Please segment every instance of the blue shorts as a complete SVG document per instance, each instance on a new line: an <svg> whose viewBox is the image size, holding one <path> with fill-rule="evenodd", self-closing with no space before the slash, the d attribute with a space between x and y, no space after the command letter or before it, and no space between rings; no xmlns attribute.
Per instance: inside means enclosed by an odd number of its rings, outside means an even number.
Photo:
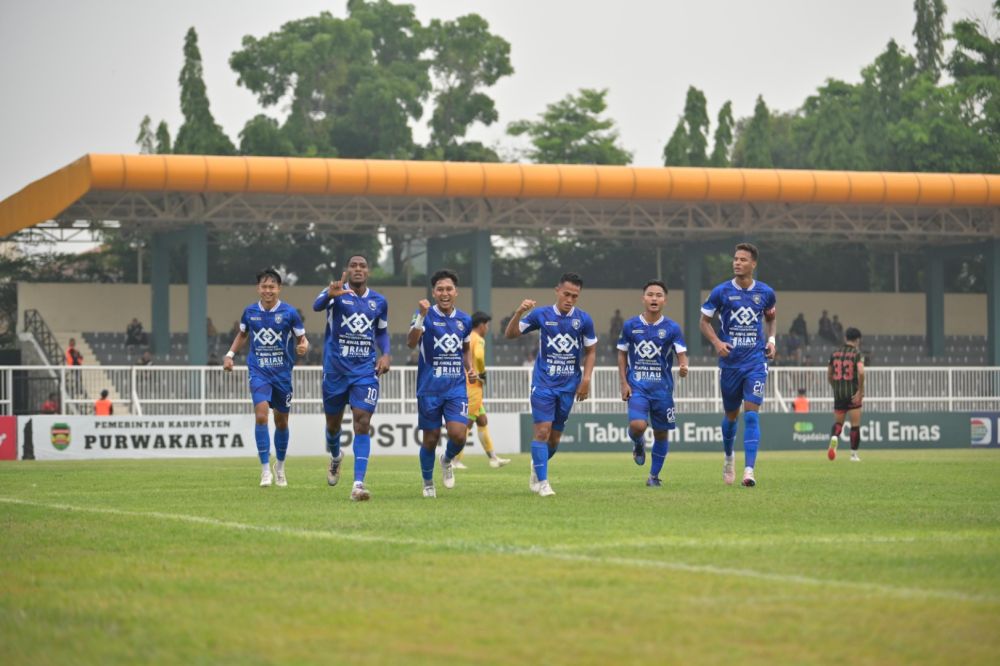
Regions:
<svg viewBox="0 0 1000 666"><path fill-rule="evenodd" d="M553 430L561 432L569 415L576 397L576 391L556 391L549 389L532 387L530 402L534 424L550 422Z"/></svg>
<svg viewBox="0 0 1000 666"><path fill-rule="evenodd" d="M424 431L441 429L443 422L456 422L465 425L468 421L468 401L466 396L417 396L418 412L418 423L419 429Z"/></svg>
<svg viewBox="0 0 1000 666"><path fill-rule="evenodd" d="M658 397L650 396L634 389L628 401L628 413L630 421L639 420L650 422L654 430L674 430L676 427L674 401L671 395L662 395Z"/></svg>
<svg viewBox="0 0 1000 666"><path fill-rule="evenodd" d="M374 375L358 377L351 377L330 373L324 373L322 388L324 411L327 415L334 415L341 414L348 403L354 408L373 413L377 407L380 385L378 379Z"/></svg>
<svg viewBox="0 0 1000 666"><path fill-rule="evenodd" d="M768 372L766 363L762 363L746 368L722 368L720 375L720 386L724 409L727 412L738 411L743 401L759 405L763 402Z"/></svg>
<svg viewBox="0 0 1000 666"><path fill-rule="evenodd" d="M268 402L271 408L282 413L289 413L292 399L292 389L290 385L274 382L266 379L250 376L249 385L254 406L262 402Z"/></svg>

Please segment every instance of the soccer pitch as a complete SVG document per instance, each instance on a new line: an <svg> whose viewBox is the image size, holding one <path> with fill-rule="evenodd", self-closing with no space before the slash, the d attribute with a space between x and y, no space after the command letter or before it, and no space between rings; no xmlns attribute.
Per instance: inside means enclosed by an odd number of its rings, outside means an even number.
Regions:
<svg viewBox="0 0 1000 666"><path fill-rule="evenodd" d="M289 488L258 488L259 466L254 459L48 463L22 462L0 465L3 574L0 578L0 639L4 663L552 663L885 663L1000 663L1000 454L989 450L862 451L863 463L827 462L824 452L766 452L758 461L758 488L727 487L721 481L721 454L677 453L667 458L663 489L648 488L629 455L559 453L549 471L557 496L542 500L527 489L529 457L521 454L505 469L491 470L479 452L468 454L453 491L438 485L438 499L424 500L416 458L372 457L368 478L372 502L348 502L350 459L340 487L325 486L325 459L288 457Z"/></svg>

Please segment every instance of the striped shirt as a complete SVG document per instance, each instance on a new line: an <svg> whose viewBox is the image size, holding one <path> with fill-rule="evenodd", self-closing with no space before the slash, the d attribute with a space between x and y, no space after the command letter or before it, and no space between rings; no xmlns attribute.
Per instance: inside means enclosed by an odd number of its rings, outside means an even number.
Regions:
<svg viewBox="0 0 1000 666"><path fill-rule="evenodd" d="M858 390L858 365L863 363L862 353L859 348L849 345L843 345L831 354L829 366L832 370L831 376L835 401L849 401Z"/></svg>

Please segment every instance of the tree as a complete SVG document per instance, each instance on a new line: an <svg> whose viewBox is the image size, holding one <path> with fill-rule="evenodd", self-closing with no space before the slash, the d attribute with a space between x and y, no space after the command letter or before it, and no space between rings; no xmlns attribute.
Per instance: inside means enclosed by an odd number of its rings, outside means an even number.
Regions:
<svg viewBox="0 0 1000 666"><path fill-rule="evenodd" d="M712 153L709 162L712 167L727 167L730 163L730 151L733 141L733 133L734 121L731 101L726 101L718 113L716 129L714 135L714 144Z"/></svg>
<svg viewBox="0 0 1000 666"><path fill-rule="evenodd" d="M663 153L665 164L679 166L704 166L708 164L707 149L707 134L709 127L706 99L703 92L690 85L686 97L684 115L675 130Z"/></svg>
<svg viewBox="0 0 1000 666"><path fill-rule="evenodd" d="M613 120L601 117L606 109L605 97L608 90L581 89L578 95L569 95L563 99L548 106L538 121L521 120L509 124L508 133L514 136L528 135L532 145L527 154L531 160L538 163L579 164L612 164L625 165L631 162L632 154L618 144L619 136Z"/></svg>
<svg viewBox="0 0 1000 666"><path fill-rule="evenodd" d="M139 148L140 154L151 154L155 152L155 137L151 129L151 120L149 115L145 115L140 124L139 133L136 138L136 144Z"/></svg>
<svg viewBox="0 0 1000 666"><path fill-rule="evenodd" d="M240 154L247 155L274 156L295 156L295 148L292 142L282 131L277 121L263 114L259 114L247 122L240 134Z"/></svg>
<svg viewBox="0 0 1000 666"><path fill-rule="evenodd" d="M956 46L948 65L949 70L954 78L957 92L963 102L962 114L967 123L982 139L990 156L984 163L981 170L994 173L1000 170L1000 35L992 34L985 21L962 20L955 23L953 29ZM1000 0L993 0L993 20L1000 22Z"/></svg>
<svg viewBox="0 0 1000 666"><path fill-rule="evenodd" d="M435 84L433 93L434 109L430 121L431 136L430 147L439 149L443 158L457 161L467 157L480 160L484 157L493 157L489 161L497 161L495 154L487 154L481 144L471 143L468 154L460 142L472 124L479 122L487 126L499 119L494 100L481 91L483 87L494 85L501 77L514 73L510 60L510 44L504 39L489 32L489 24L478 15L470 14L451 21L432 20L429 28L433 53L430 69Z"/></svg>
<svg viewBox="0 0 1000 666"><path fill-rule="evenodd" d="M937 82L940 76L945 39L944 18L946 11L944 0L914 0L914 7L916 18L913 34L916 40L916 60L919 71L928 75L933 82Z"/></svg>
<svg viewBox="0 0 1000 666"><path fill-rule="evenodd" d="M762 96L758 96L755 106L754 113L746 129L744 154L741 166L753 168L774 168L774 164L772 155L771 136L770 128L771 122L770 112Z"/></svg>
<svg viewBox="0 0 1000 666"><path fill-rule="evenodd" d="M860 87L830 78L824 86L817 90L817 94L809 97L803 106L801 119L796 124L796 134L806 155L806 168L842 170L866 170L870 168L867 154L861 139L860 128L864 122L860 110Z"/></svg>
<svg viewBox="0 0 1000 666"><path fill-rule="evenodd" d="M170 154L172 151L172 147L171 138L167 123L162 121L158 124L155 136L156 141L155 150L156 154Z"/></svg>
<svg viewBox="0 0 1000 666"><path fill-rule="evenodd" d="M179 78L181 93L180 103L184 121L178 131L173 152L184 154L229 155L235 154L235 148L220 126L214 120L210 107L203 76L202 62L196 30L192 27L187 32L184 45L184 63Z"/></svg>

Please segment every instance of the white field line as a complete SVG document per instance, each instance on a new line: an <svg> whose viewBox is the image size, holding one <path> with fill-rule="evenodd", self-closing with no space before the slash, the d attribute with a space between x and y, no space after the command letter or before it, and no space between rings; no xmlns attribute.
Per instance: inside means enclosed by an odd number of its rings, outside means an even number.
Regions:
<svg viewBox="0 0 1000 666"><path fill-rule="evenodd" d="M829 536L819 535L764 535L752 537L697 537L665 536L629 539L582 544L565 544L550 546L550 550L563 551L591 551L626 548L647 548L661 546L688 547L722 547L729 546L740 547L796 545L882 544L897 544L931 542L992 542L1000 539L1000 532L930 532L917 535L866 535L862 534Z"/></svg>
<svg viewBox="0 0 1000 666"><path fill-rule="evenodd" d="M376 543L445 549L464 552L511 555L593 564L659 569L716 576L722 576L797 585L839 588L873 595L922 600L934 599L995 604L1000 603L1000 597L989 594L971 594L954 590L940 590L821 578L792 574L773 573L747 569L640 558L595 555L567 552L561 547L533 547L448 540L419 539L340 532L329 530L312 530L269 525L257 525L200 516L157 512L133 511L111 508L91 507L0 497L0 503L66 511L146 519L154 519L242 531L275 534L313 540L343 541L365 543Z"/></svg>

